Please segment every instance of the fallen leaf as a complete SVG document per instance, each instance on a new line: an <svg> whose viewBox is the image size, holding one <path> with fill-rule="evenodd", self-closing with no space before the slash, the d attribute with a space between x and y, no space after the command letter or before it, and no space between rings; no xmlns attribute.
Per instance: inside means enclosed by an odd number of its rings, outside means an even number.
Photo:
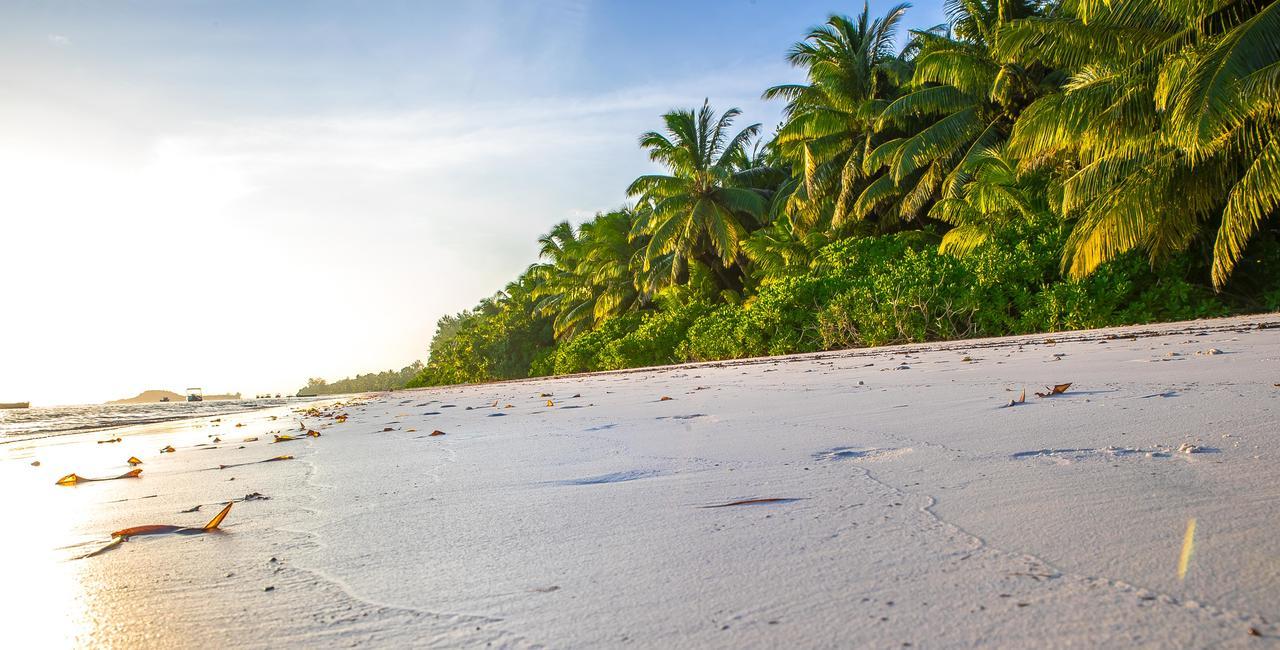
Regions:
<svg viewBox="0 0 1280 650"><path fill-rule="evenodd" d="M759 498L757 499L751 499L743 500L720 504L701 506L704 508L716 508L736 506L751 505L771 503L789 502L797 500L794 498Z"/></svg>
<svg viewBox="0 0 1280 650"><path fill-rule="evenodd" d="M663 396L657 401L670 401L674 398L672 398L668 396Z"/></svg>
<svg viewBox="0 0 1280 650"><path fill-rule="evenodd" d="M217 529L231 509L233 502L228 502L224 508L211 520L204 527L185 527L170 525L149 525L139 526L123 529L112 533L112 541L104 546L79 558L83 559L95 556L115 547L132 537L149 535L170 534L201 534Z"/></svg>
<svg viewBox="0 0 1280 650"><path fill-rule="evenodd" d="M1025 389L1024 387L1019 396L1016 400L1012 399L1002 408L1014 407L1025 403Z"/></svg>
<svg viewBox="0 0 1280 650"><path fill-rule="evenodd" d="M289 460L294 459L294 456L288 455L279 456L259 461L253 461L244 463L219 465L218 469L221 470L229 468L238 467L249 465Z"/></svg>
<svg viewBox="0 0 1280 650"><path fill-rule="evenodd" d="M56 483L58 485L74 485L83 482L89 482L113 480L139 477L142 471L141 469L135 469L121 475L112 477L91 478L81 477L74 473L69 474L59 479Z"/></svg>
<svg viewBox="0 0 1280 650"><path fill-rule="evenodd" d="M313 430L308 430L306 434L305 435L309 437L319 437L322 435L318 432Z"/></svg>
<svg viewBox="0 0 1280 650"><path fill-rule="evenodd" d="M1053 395L1057 395L1065 393L1073 383L1069 382L1068 383L1058 384L1051 387L1046 387L1046 392L1042 393L1037 391L1035 395L1040 398L1045 398Z"/></svg>
<svg viewBox="0 0 1280 650"><path fill-rule="evenodd" d="M446 435L445 432L438 430L434 430L433 432L429 434L430 437Z"/></svg>
<svg viewBox="0 0 1280 650"><path fill-rule="evenodd" d="M118 438L97 441L98 444L116 443L121 442L122 438L116 437Z"/></svg>
<svg viewBox="0 0 1280 650"><path fill-rule="evenodd" d="M173 453L176 451L171 445L165 447L160 450L160 453Z"/></svg>
<svg viewBox="0 0 1280 650"><path fill-rule="evenodd" d="M386 432L390 432L394 430L392 427L386 427L381 431Z"/></svg>
<svg viewBox="0 0 1280 650"><path fill-rule="evenodd" d="M242 442L254 442L258 440L258 437L247 437L242 440Z"/></svg>
<svg viewBox="0 0 1280 650"><path fill-rule="evenodd" d="M548 407L553 407L555 406L553 401L551 400L547 400L545 404L547 408Z"/></svg>
<svg viewBox="0 0 1280 650"><path fill-rule="evenodd" d="M279 434L274 436L273 444L277 443L300 440L303 438L289 435L285 434Z"/></svg>
<svg viewBox="0 0 1280 650"><path fill-rule="evenodd" d="M128 465L134 466L142 464L142 461L135 456L131 456L127 461Z"/></svg>

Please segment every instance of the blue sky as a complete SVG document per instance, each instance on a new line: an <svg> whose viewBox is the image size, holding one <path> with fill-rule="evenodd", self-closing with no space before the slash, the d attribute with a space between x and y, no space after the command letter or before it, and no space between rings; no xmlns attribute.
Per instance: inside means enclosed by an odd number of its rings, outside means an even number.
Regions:
<svg viewBox="0 0 1280 650"><path fill-rule="evenodd" d="M146 388L195 386L247 392L295 390L307 376L337 377L398 366L423 357L437 317L474 305L535 260L535 238L560 219L579 220L624 203L627 182L651 168L635 141L669 108L695 106L707 96L717 108L741 107L746 123L777 124L780 106L758 99L764 87L800 79L782 58L788 46L832 12L856 14L862 5L804 1L638 2L556 0L545 2L8 2L0 10L0 172L8 181L0 205L22 250L0 259L0 274L30 296L25 316L0 324L0 354L10 362L0 379L0 398L60 402L106 399ZM910 9L908 26L930 26L943 21L937 0ZM891 3L874 2L871 13L880 15ZM70 359L81 369L67 377Z"/></svg>

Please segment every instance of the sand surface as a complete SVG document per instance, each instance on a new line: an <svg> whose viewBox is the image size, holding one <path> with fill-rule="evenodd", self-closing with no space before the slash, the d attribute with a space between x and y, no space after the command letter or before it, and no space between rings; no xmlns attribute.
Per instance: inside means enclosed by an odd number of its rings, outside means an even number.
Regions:
<svg viewBox="0 0 1280 650"><path fill-rule="evenodd" d="M103 433L0 446L0 483L8 579L0 605L6 638L52 646L238 646L751 647L1278 647L1280 624L1280 315L1132 328L856 351L369 396L306 417L280 409L111 432L122 442L97 444ZM144 524L203 525L226 500L255 493L268 497L237 503L219 533L135 538L93 558L71 559L108 542L112 530ZM105 476L122 473L131 454L143 460L143 477L66 487L52 485L60 475ZM322 436L273 444L271 432L298 434L299 422ZM1178 574L1189 522L1197 525L1184 577ZM1071 381L1065 394L1038 399L1033 392ZM285 454L295 459L219 469ZM1005 408L1026 387L1026 403Z"/></svg>

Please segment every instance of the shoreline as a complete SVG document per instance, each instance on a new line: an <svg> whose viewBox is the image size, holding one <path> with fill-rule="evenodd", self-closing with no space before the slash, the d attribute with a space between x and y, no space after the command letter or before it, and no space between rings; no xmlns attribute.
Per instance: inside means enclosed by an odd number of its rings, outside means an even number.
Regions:
<svg viewBox="0 0 1280 650"><path fill-rule="evenodd" d="M25 531L3 541L11 557L26 558L15 578L34 588L2 611L17 612L18 638L48 645L189 645L198 640L250 645L484 645L495 647L969 645L1249 646L1274 644L1279 636L1280 457L1273 431L1280 407L1280 317L1271 315L727 361L326 398L305 404L301 415L285 407L157 424L126 432L118 445L65 436L1 453L0 488L24 496L8 506ZM203 525L223 501L263 496L236 503L218 534L136 539L92 559L69 559L103 543L111 530L146 524ZM70 487L51 485L60 474L117 475L128 453L142 459L143 477ZM1199 521L1185 576L1177 571L1190 519ZM272 445L270 435L304 430L321 436ZM1042 386L1069 381L1066 394L1037 399ZM1004 408L1025 386L1026 404Z"/></svg>
<svg viewBox="0 0 1280 650"><path fill-rule="evenodd" d="M0 437L0 445L4 445L71 435L121 431L136 427L201 418L212 418L226 415L228 416L268 409L279 408L288 404L265 404L254 406L246 405L244 409L237 410L219 411L215 413L198 413L148 419L105 426L90 424L81 427L51 431L20 434L7 433ZM93 404L60 406L36 407L31 410L44 409L48 410L103 407L143 407L154 406L163 403L147 404ZM300 398L299 403L309 403L323 398ZM225 400L228 402L239 403L246 400ZM217 404L216 401L209 404Z"/></svg>

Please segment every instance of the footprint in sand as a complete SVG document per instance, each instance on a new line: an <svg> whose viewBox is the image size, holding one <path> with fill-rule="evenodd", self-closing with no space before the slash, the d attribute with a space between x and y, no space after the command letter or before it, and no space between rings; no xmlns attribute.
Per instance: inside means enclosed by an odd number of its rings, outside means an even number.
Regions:
<svg viewBox="0 0 1280 650"><path fill-rule="evenodd" d="M814 454L814 458L820 461L837 461L846 460L869 461L879 461L895 459L913 451L913 448L869 448L865 449L841 447Z"/></svg>
<svg viewBox="0 0 1280 650"><path fill-rule="evenodd" d="M1088 448L1064 448L1029 450L1014 453L1009 456L1013 460L1037 459L1053 461L1058 464L1068 464L1085 461L1108 461L1116 459L1161 458L1220 452L1217 448L1184 445L1184 450L1159 446L1154 448L1120 447Z"/></svg>

